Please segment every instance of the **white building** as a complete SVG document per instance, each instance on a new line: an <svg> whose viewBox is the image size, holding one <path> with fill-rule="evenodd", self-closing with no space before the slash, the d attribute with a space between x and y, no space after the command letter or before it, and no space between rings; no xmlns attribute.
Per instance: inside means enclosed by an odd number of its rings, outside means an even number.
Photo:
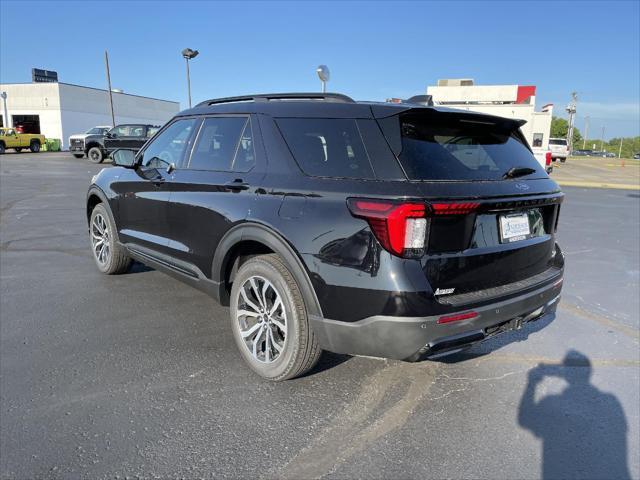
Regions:
<svg viewBox="0 0 640 480"><path fill-rule="evenodd" d="M434 104L453 108L480 112L510 118L521 119L527 122L521 129L527 140L532 147L548 148L551 124L553 105L549 104L542 107L542 111L535 111L535 102L536 86L508 85L474 85L473 79L450 79L448 80L439 80L437 86L429 86L426 94L431 95Z"/></svg>
<svg viewBox="0 0 640 480"><path fill-rule="evenodd" d="M107 90L56 82L48 83L0 84L0 91L6 92L8 123L4 117L4 109L0 107L0 125L5 126L16 126L23 123L31 133L42 133L47 138L56 138L61 140L63 149L68 148L68 139L70 135L84 132L95 126L111 125L112 121ZM117 92L113 92L113 100L116 124L138 123L162 125L179 111L179 102L157 99Z"/></svg>

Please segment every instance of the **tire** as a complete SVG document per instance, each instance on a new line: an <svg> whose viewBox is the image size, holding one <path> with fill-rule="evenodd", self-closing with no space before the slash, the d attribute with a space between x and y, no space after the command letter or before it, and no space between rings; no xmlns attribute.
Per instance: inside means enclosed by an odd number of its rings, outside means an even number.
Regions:
<svg viewBox="0 0 640 480"><path fill-rule="evenodd" d="M103 162L104 158L104 156L102 150L98 147L94 146L88 150L87 155L88 159L93 163L94 163L98 164Z"/></svg>
<svg viewBox="0 0 640 480"><path fill-rule="evenodd" d="M32 153L36 153L39 152L41 147L39 142L35 140L31 142L30 146L30 150Z"/></svg>
<svg viewBox="0 0 640 480"><path fill-rule="evenodd" d="M22 148L20 147L18 147L14 149L16 152L16 153L20 153L22 150Z"/></svg>
<svg viewBox="0 0 640 480"><path fill-rule="evenodd" d="M5 147L4 143L1 143L0 141L0 154L4 154L5 152Z"/></svg>
<svg viewBox="0 0 640 480"><path fill-rule="evenodd" d="M560 158L560 161L561 163L565 163L566 161L566 157L562 158Z"/></svg>
<svg viewBox="0 0 640 480"><path fill-rule="evenodd" d="M127 255L125 249L120 245L116 241L115 233L116 229L104 204L98 203L94 208L91 214L89 228L90 243L93 257L99 270L103 273L108 275L125 273L128 270L132 262L131 258Z"/></svg>
<svg viewBox="0 0 640 480"><path fill-rule="evenodd" d="M301 291L291 273L277 254L254 256L240 267L234 279L231 294L231 325L236 344L244 360L254 372L266 379L274 381L282 381L301 376L316 365L322 353L308 320L307 313ZM273 315L260 313L260 308L273 311Z"/></svg>
<svg viewBox="0 0 640 480"><path fill-rule="evenodd" d="M84 157L84 154L73 154L74 157L79 159Z"/></svg>

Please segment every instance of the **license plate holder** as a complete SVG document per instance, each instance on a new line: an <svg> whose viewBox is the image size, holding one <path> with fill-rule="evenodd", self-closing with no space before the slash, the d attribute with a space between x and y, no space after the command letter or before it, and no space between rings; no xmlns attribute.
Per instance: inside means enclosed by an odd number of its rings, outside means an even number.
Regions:
<svg viewBox="0 0 640 480"><path fill-rule="evenodd" d="M500 239L501 243L510 243L527 239L531 237L531 230L529 222L529 215L524 211L523 213L500 215L499 220Z"/></svg>

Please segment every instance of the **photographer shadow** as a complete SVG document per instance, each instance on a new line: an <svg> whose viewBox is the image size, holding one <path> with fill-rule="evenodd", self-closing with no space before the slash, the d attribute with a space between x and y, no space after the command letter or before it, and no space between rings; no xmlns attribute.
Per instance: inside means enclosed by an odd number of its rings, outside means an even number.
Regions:
<svg viewBox="0 0 640 480"><path fill-rule="evenodd" d="M615 396L601 391L590 383L592 368L588 357L579 352L570 350L560 365L548 365L540 364L529 372L528 382L519 407L519 424L542 440L542 479L567 479L571 478L590 479L631 479L627 463L627 423L621 404ZM545 377L563 378L569 384L560 394L547 395L536 402L536 389Z"/></svg>

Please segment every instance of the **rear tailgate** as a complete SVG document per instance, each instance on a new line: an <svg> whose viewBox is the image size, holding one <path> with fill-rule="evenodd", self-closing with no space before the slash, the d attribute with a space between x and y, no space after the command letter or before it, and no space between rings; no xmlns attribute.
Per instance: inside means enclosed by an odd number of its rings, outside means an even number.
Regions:
<svg viewBox="0 0 640 480"><path fill-rule="evenodd" d="M414 109L399 115L378 120L382 129L411 182L428 205L429 225L422 263L425 274L439 301L443 303L459 304L497 296L552 279L559 274L555 235L563 194L545 172L545 165L538 162L519 130L519 123L486 115L428 109Z"/></svg>

